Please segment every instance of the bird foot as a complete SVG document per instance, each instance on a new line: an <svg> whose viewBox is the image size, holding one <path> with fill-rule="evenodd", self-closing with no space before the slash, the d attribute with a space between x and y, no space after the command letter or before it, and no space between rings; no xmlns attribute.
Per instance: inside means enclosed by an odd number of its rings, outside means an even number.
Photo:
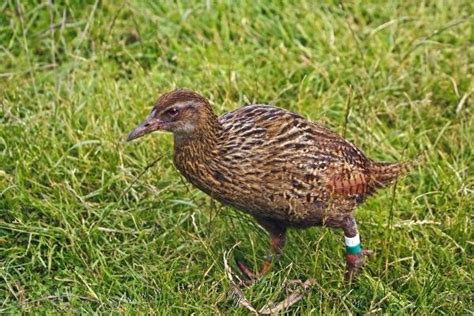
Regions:
<svg viewBox="0 0 474 316"><path fill-rule="evenodd" d="M361 269L364 264L365 260L365 257L368 257L373 255L373 251L365 249L360 252L361 253L353 254L346 253L347 271L346 269L345 279L350 283Z"/></svg>
<svg viewBox="0 0 474 316"><path fill-rule="evenodd" d="M259 271L255 272L250 268L248 266L243 260L236 258L235 260L238 267L241 272L247 279L250 283L251 283L258 280L262 277L269 272L270 268L271 268L272 260L271 258L266 258L264 262L260 268Z"/></svg>

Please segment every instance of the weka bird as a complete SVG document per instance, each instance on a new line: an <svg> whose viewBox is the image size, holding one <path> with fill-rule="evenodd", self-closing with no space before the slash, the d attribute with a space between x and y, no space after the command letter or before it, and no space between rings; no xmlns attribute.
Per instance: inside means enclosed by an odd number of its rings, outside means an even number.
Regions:
<svg viewBox="0 0 474 316"><path fill-rule="evenodd" d="M349 277L363 265L364 257L372 253L367 250L362 250L353 212L357 206L378 189L391 183L407 169L407 164L376 162L366 157L362 151L346 140L319 124L310 122L299 115L274 106L257 104L245 106L219 117L215 115L208 100L197 93L187 90L175 90L159 97L148 118L128 135L128 141L160 129L174 133L174 164L184 177L201 190L220 202L252 215L260 225L270 233L272 256L266 259L260 271L254 272L241 261L237 260L238 268L251 280L264 274L269 270L272 258L282 253L287 228L302 228L319 225L343 229L345 236L347 271Z"/></svg>

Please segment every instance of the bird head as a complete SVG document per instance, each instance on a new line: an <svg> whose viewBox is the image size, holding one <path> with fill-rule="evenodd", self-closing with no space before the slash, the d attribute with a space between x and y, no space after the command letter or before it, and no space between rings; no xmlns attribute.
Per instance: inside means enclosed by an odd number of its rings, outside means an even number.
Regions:
<svg viewBox="0 0 474 316"><path fill-rule="evenodd" d="M210 105L206 98L190 90L179 89L164 94L158 98L151 112L144 122L135 128L128 136L127 142L150 133L161 130L171 132L176 135L182 137L190 136L198 132L198 129L205 125L208 118L214 115Z"/></svg>

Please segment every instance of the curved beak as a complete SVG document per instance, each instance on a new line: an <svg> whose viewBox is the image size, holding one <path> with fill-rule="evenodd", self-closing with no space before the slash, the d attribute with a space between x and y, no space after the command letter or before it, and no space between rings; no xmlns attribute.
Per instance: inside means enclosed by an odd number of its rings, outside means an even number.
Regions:
<svg viewBox="0 0 474 316"><path fill-rule="evenodd" d="M150 115L143 123L138 126L128 135L127 142L128 142L135 139L152 132L160 129L160 121Z"/></svg>

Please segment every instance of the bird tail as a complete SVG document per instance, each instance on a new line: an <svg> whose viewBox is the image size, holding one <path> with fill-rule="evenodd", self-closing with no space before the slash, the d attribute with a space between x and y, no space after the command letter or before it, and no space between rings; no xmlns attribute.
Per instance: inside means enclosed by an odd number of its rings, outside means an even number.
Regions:
<svg viewBox="0 0 474 316"><path fill-rule="evenodd" d="M414 159L416 160L405 162L398 162L394 163L388 162L373 162L370 167L370 173L372 177L373 181L373 186L378 187L384 187L393 183L399 178L405 175L419 163L419 159Z"/></svg>

